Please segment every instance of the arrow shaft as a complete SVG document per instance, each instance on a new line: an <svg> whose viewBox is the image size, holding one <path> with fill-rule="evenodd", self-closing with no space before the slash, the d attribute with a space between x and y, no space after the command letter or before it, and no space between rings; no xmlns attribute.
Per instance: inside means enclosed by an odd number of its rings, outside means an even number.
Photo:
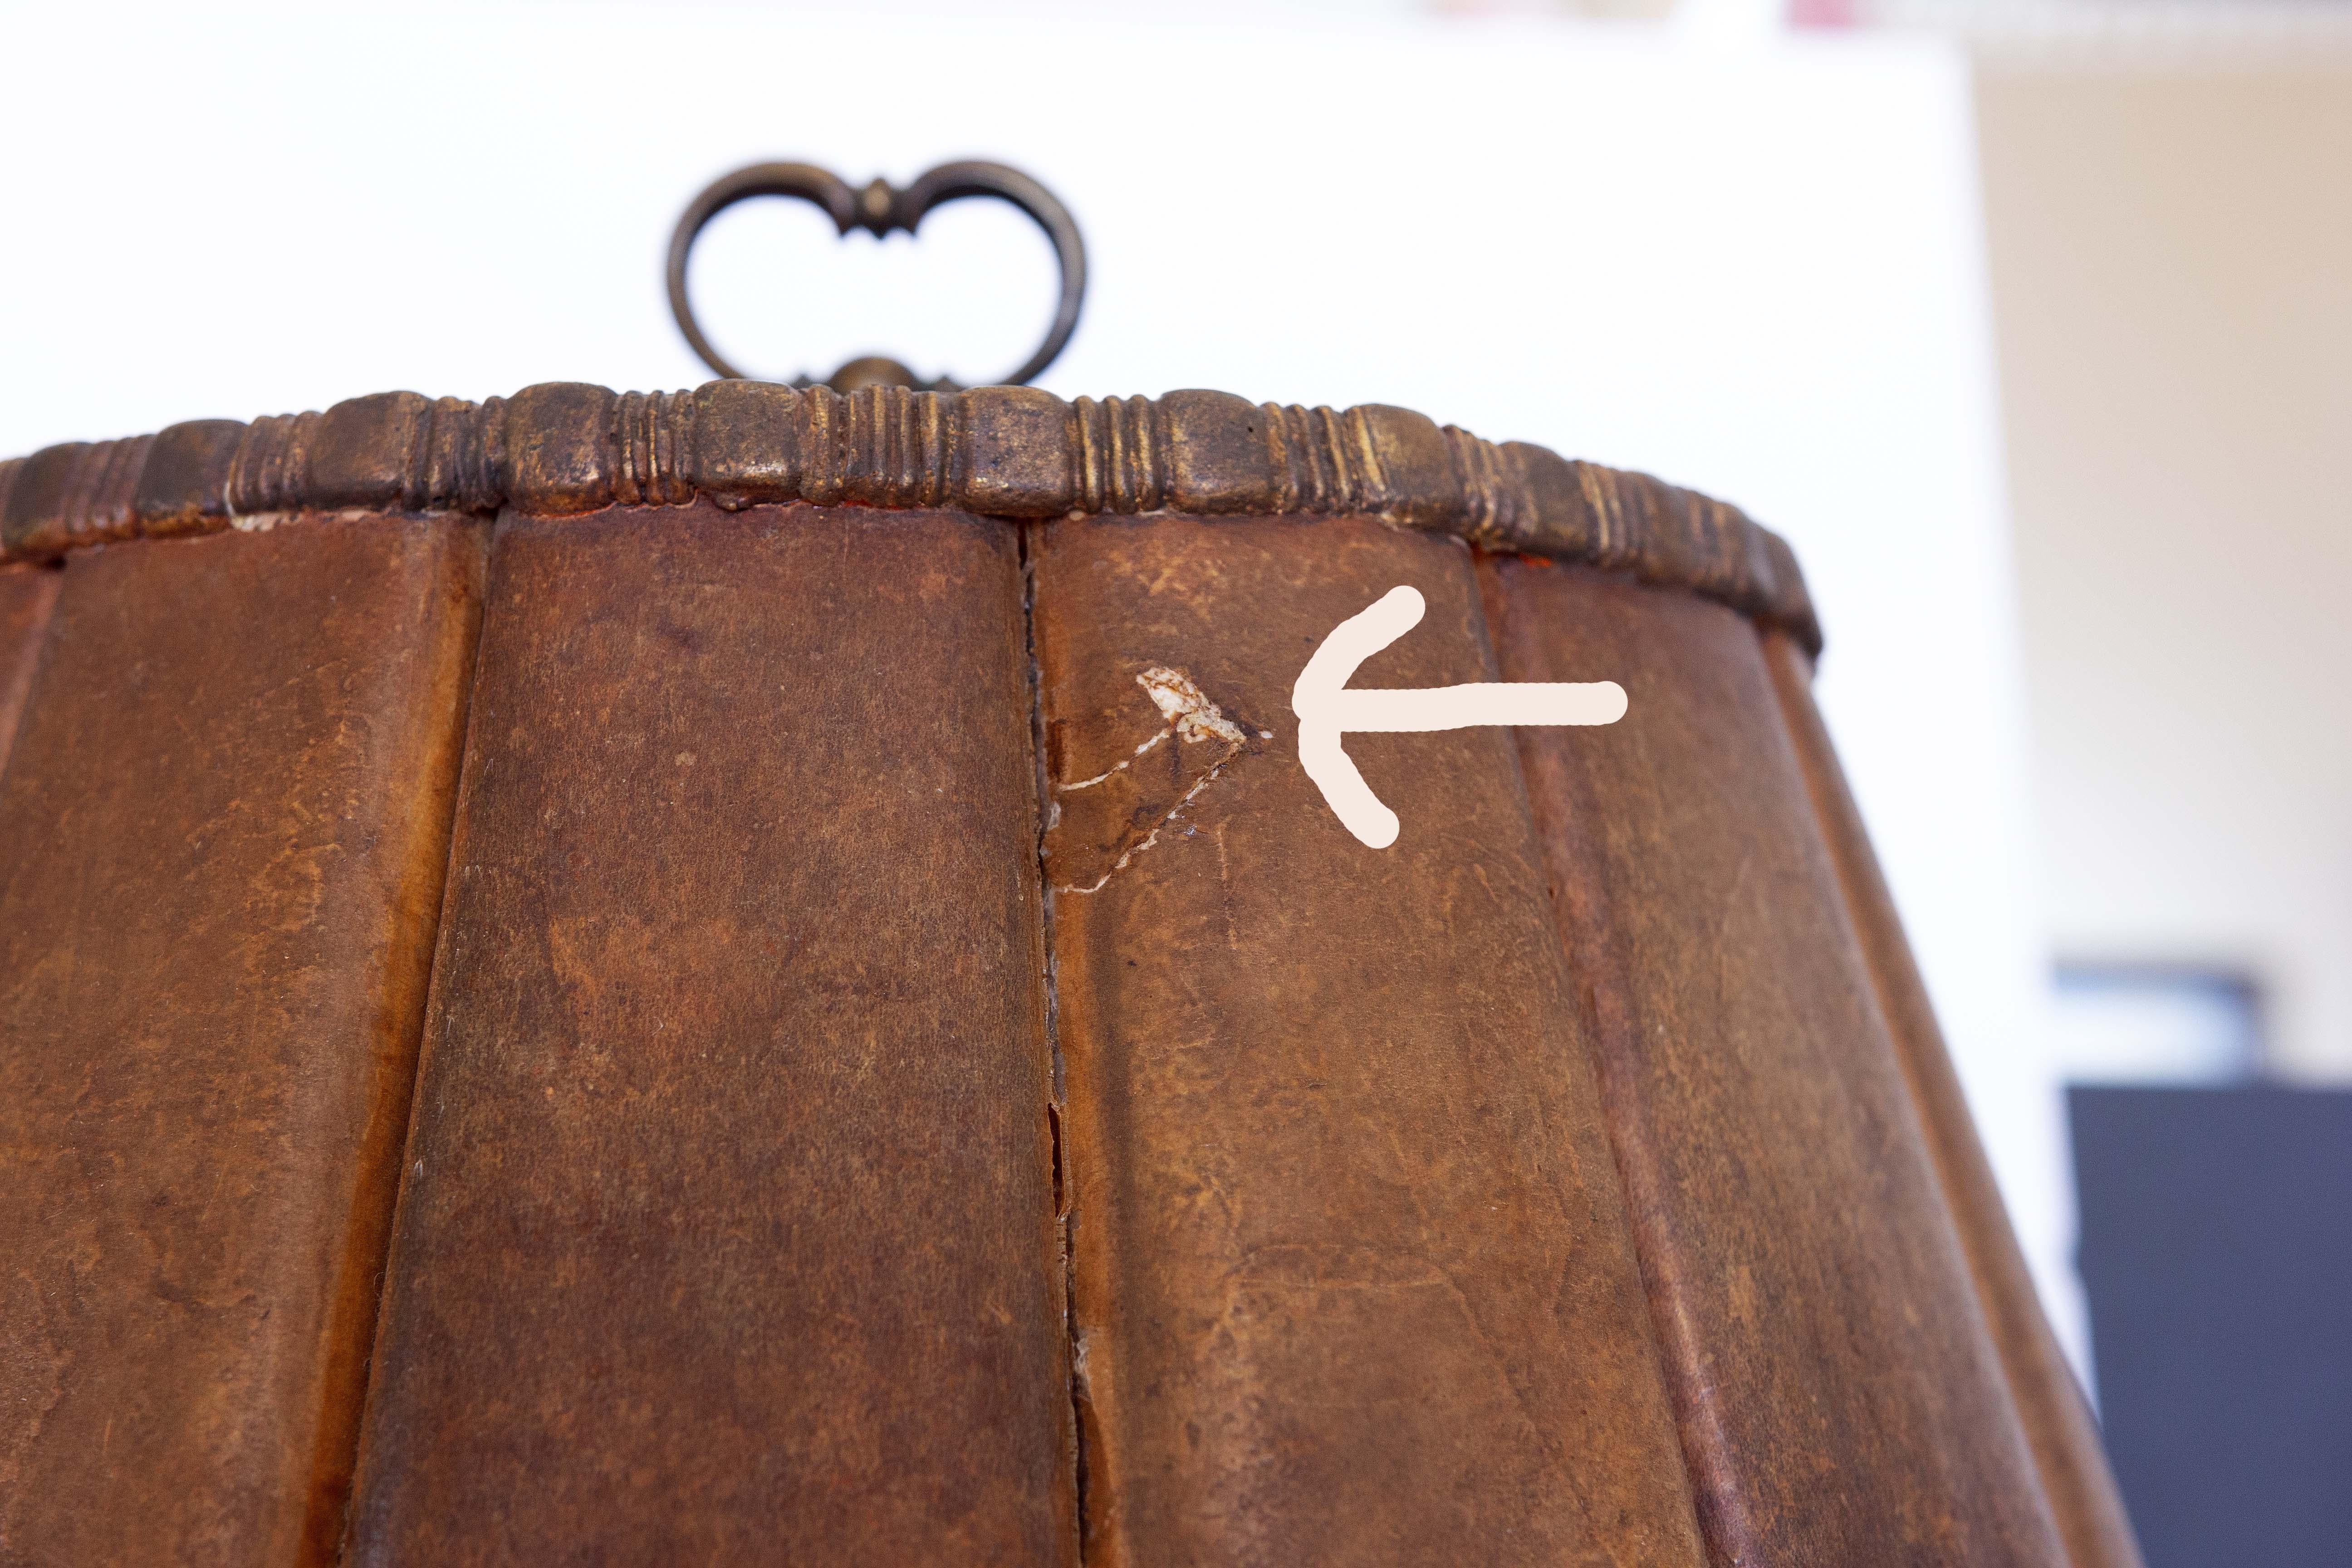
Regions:
<svg viewBox="0 0 2352 1568"><path fill-rule="evenodd" d="M1423 689L1345 689L1332 695L1334 716L1341 732L1436 731L1482 726L1592 725L1612 723L1627 710L1626 694L1616 682L1583 683L1477 683Z"/></svg>

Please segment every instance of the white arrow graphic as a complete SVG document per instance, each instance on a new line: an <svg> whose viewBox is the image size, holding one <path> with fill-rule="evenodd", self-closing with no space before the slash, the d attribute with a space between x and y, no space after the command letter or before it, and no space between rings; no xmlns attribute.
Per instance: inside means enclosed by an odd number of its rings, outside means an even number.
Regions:
<svg viewBox="0 0 2352 1568"><path fill-rule="evenodd" d="M1344 732L1436 731L1487 725L1598 725L1614 722L1627 711L1627 693L1614 681L1582 683L1477 683L1424 689L1348 689L1347 683L1363 661L1396 641L1423 619L1426 605L1421 593L1402 584L1334 628L1307 662L1293 685L1292 708L1299 721L1298 750L1302 765L1340 822L1366 846L1382 849L1396 841L1400 819L1375 795L1342 747Z"/></svg>

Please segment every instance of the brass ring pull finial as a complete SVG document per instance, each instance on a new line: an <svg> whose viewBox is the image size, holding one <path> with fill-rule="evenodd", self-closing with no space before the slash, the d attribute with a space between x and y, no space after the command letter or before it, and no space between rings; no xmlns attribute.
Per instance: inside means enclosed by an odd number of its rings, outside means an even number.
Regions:
<svg viewBox="0 0 2352 1568"><path fill-rule="evenodd" d="M880 238L899 228L912 235L924 216L940 204L969 197L992 197L1009 202L1042 227L1055 248L1061 277L1060 298L1052 325L1038 349L999 384L1026 384L1060 354L1076 325L1086 287L1086 257L1078 228L1066 207L1044 186L1018 170L992 162L964 161L931 168L902 191L879 177L859 191L825 169L804 163L775 163L750 165L719 178L689 203L673 235L667 259L667 285L672 311L686 339L704 363L723 379L747 379L712 346L696 319L687 290L687 263L697 237L718 214L743 200L781 195L806 201L826 211L843 236L860 226ZM824 384L840 392L875 384L908 385L944 393L961 389L949 377L921 384L904 364L883 356L867 356L845 363ZM817 384L802 374L792 384L805 387Z"/></svg>

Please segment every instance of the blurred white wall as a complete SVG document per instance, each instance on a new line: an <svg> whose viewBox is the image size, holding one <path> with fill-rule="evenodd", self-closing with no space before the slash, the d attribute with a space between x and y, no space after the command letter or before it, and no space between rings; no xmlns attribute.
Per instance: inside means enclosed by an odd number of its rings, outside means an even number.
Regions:
<svg viewBox="0 0 2352 1568"><path fill-rule="evenodd" d="M1984 168L2050 919L2058 951L2077 957L2242 968L2263 986L2270 1067L2293 1078L2352 1079L2352 491L2345 481L2352 438L2352 31L2327 47L2199 58L2178 47L2158 58L2112 48L1987 69L1980 87Z"/></svg>
<svg viewBox="0 0 2352 1568"><path fill-rule="evenodd" d="M12 85L0 103L10 231L0 259L0 449L305 406L391 386L477 397L552 378L650 388L702 380L667 321L657 272L676 212L706 179L756 156L809 157L857 180L974 153L1018 163L1060 191L1085 224L1096 269L1085 324L1045 384L1066 395L1214 386L1289 402L1397 402L1490 435L1655 472L1738 500L1796 542L1831 637L1818 690L1906 919L2029 1255L2068 1343L2082 1344L2056 1085L2042 1036L2046 956L2034 912L2025 741L1966 68L1945 45L1887 39L1774 40L1742 21L1756 6L1703 5L1692 29L1325 16L1167 26L1043 6L992 19L893 8L834 18L750 7L575 5L331 15L22 10L6 18ZM714 335L754 366L781 374L873 348L977 376L1018 360L1051 299L1045 251L1005 213L945 211L919 245L839 244L810 213L730 218L698 269Z"/></svg>

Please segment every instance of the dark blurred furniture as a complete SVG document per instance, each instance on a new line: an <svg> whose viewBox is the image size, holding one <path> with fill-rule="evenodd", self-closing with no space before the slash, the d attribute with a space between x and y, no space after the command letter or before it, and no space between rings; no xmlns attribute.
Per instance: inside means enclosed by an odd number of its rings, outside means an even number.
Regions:
<svg viewBox="0 0 2352 1568"><path fill-rule="evenodd" d="M2070 1101L2082 1209L2081 1267L2089 1290L2098 1388L2108 1449L2151 1568L2283 1568L2352 1563L2352 1093L2268 1088L2074 1087Z"/></svg>

